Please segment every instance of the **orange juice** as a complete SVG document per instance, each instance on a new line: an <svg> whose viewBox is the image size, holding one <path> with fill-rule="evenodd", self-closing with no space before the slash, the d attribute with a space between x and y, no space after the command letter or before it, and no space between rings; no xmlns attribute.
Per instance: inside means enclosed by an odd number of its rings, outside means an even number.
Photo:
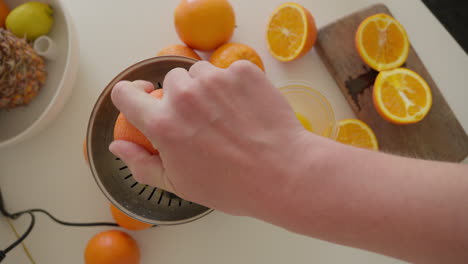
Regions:
<svg viewBox="0 0 468 264"><path fill-rule="evenodd" d="M318 135L331 138L335 138L335 118L333 110L327 99L317 91L311 88L309 84L297 82L291 82L284 85L280 86L280 90L285 97L295 113L297 118L306 129Z"/></svg>
<svg viewBox="0 0 468 264"><path fill-rule="evenodd" d="M305 118L302 114L296 112L296 117L300 122L305 129L311 132L313 132L313 129L311 124L310 121Z"/></svg>

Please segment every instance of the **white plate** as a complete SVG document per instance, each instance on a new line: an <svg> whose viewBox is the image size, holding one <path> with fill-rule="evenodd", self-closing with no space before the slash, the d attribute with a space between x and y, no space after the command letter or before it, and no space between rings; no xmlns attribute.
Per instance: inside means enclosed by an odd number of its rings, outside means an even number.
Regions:
<svg viewBox="0 0 468 264"><path fill-rule="evenodd" d="M46 61L46 66L48 74L46 85L40 91L37 97L33 99L29 105L13 109L8 111L0 110L0 148L18 143L38 133L57 117L70 95L75 82L78 66L78 43L71 19L63 5L62 1L58 0L49 0L44 2L50 4L54 10L54 24L52 29L48 36L53 39L57 47L58 55L54 61ZM6 4L12 9L28 0L6 0Z"/></svg>

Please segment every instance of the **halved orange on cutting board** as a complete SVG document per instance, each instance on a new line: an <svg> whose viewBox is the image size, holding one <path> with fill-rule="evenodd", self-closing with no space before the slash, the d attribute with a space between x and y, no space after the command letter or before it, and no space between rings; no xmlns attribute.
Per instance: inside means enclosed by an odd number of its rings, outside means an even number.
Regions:
<svg viewBox="0 0 468 264"><path fill-rule="evenodd" d="M374 150L378 150L378 142L376 137L374 133L370 127L362 121L355 119L346 119L339 122L338 123L337 137L336 140L341 143L357 147L369 149Z"/></svg>
<svg viewBox="0 0 468 264"><path fill-rule="evenodd" d="M399 68L388 71L380 72L375 81L373 93L373 99L376 110L383 118L390 122L397 124L409 124L421 121L428 113L432 105L432 95L430 87L423 78L414 71L404 68Z"/></svg>
<svg viewBox="0 0 468 264"><path fill-rule="evenodd" d="M313 17L307 9L296 3L284 3L274 10L269 20L267 28L267 41L268 49L274 58L285 62L297 59L304 55L312 48L316 41L317 37L317 28Z"/></svg>
<svg viewBox="0 0 468 264"><path fill-rule="evenodd" d="M390 16L382 13L371 16L367 18L359 25L355 38L355 44L358 52L363 61L372 68L378 71L388 70L397 68L404 64L408 56L410 46L406 31L403 27L397 20Z"/></svg>

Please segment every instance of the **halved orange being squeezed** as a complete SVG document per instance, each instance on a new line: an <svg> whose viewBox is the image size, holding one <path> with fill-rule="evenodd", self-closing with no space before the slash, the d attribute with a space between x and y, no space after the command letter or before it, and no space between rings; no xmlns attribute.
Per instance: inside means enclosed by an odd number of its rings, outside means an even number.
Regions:
<svg viewBox="0 0 468 264"><path fill-rule="evenodd" d="M275 9L272 14L268 23L267 30L267 42L268 48L273 57L281 61L291 61L299 58L307 53L312 48L316 41L317 37L317 30L314 19L310 12L302 6L296 3L284 3Z"/></svg>
<svg viewBox="0 0 468 264"><path fill-rule="evenodd" d="M405 68L399 68L388 71L380 72L375 81L373 93L373 99L376 110L383 118L390 122L397 124L409 124L421 121L428 113L432 105L432 95L430 87L422 77L415 72Z"/></svg>
<svg viewBox="0 0 468 264"><path fill-rule="evenodd" d="M357 50L363 61L372 68L378 71L382 71L397 68L404 64L408 56L410 46L406 31L400 23L391 16L382 13L371 16L367 18L359 25L355 38L355 42Z"/></svg>

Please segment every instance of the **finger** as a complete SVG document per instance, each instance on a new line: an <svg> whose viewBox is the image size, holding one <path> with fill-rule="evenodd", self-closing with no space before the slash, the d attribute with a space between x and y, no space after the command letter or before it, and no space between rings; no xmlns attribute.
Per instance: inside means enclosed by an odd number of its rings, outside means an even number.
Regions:
<svg viewBox="0 0 468 264"><path fill-rule="evenodd" d="M189 71L189 75L193 78L195 78L200 76L204 73L207 73L214 70L218 70L220 69L216 67L210 63L206 61L199 61L190 67Z"/></svg>
<svg viewBox="0 0 468 264"><path fill-rule="evenodd" d="M171 192L175 191L171 183L166 177L163 165L159 155L153 155L142 147L129 141L118 140L110 143L109 149L112 153L120 158L129 168L132 173L134 178L137 182L166 190Z"/></svg>
<svg viewBox="0 0 468 264"><path fill-rule="evenodd" d="M250 61L246 60L240 60L233 62L228 68L228 70L240 76L251 75L261 76L265 74L259 67Z"/></svg>
<svg viewBox="0 0 468 264"><path fill-rule="evenodd" d="M145 92L149 93L153 91L155 89L154 84L148 81L142 80L135 80L137 81L133 81L134 86L135 85L143 88Z"/></svg>
<svg viewBox="0 0 468 264"><path fill-rule="evenodd" d="M237 88L248 92L261 93L265 93L265 89L269 89L273 88L274 92L278 94L280 93L279 89L276 89L266 77L265 73L261 70L258 66L251 62L246 60L238 60L231 64L227 70L228 72L232 73L231 77L232 76L241 80L246 79L250 80L251 82L256 84L257 89L250 89L250 86L246 85L241 85Z"/></svg>
<svg viewBox="0 0 468 264"><path fill-rule="evenodd" d="M188 73L186 69L180 68L174 68L166 74L166 75L163 82L163 88L165 93L170 94L172 89L173 90L174 90L186 87L188 85L192 82L192 79Z"/></svg>
<svg viewBox="0 0 468 264"><path fill-rule="evenodd" d="M132 124L144 132L146 131L145 126L148 123L146 118L151 117L151 113L158 113L153 109L158 109L158 100L149 95L145 89L149 87L149 85L136 82L121 81L114 86L111 95L112 100L114 104L125 116Z"/></svg>

